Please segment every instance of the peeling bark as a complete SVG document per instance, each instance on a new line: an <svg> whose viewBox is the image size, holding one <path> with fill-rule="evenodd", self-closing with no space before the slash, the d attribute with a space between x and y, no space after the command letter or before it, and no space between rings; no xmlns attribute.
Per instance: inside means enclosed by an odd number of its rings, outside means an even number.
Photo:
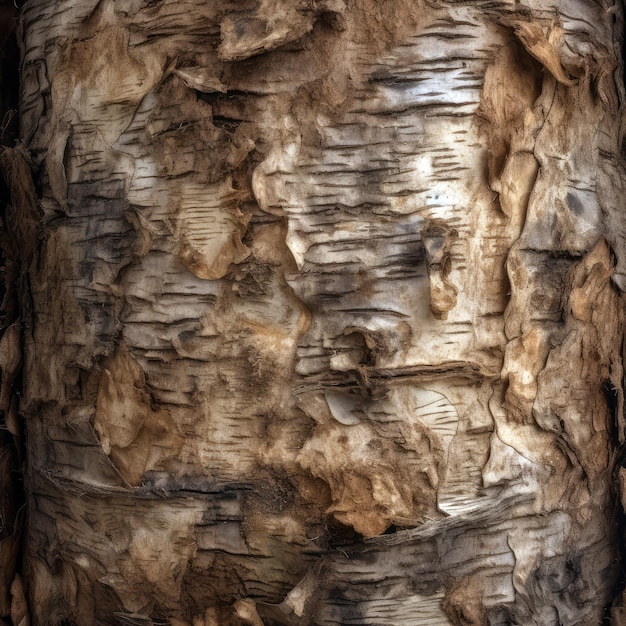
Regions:
<svg viewBox="0 0 626 626"><path fill-rule="evenodd" d="M39 199L26 184L18 236L32 310L23 331L23 385L18 407L26 428L28 523L21 574L33 624L314 625L600 625L611 602L619 624L617 482L624 433L622 356L625 283L622 12L614 2L295 0L244 2L108 0L28 0L22 10L21 138L34 166ZM22 147L10 163L28 163Z"/></svg>

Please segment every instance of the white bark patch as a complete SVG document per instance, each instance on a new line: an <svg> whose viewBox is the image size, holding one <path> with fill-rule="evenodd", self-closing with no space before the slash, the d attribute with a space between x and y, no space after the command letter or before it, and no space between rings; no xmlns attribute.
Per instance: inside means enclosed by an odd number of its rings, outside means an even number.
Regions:
<svg viewBox="0 0 626 626"><path fill-rule="evenodd" d="M243 214L235 207L240 197L227 182L219 186L196 188L183 187L180 191L178 214L178 227L176 234L181 245L180 256L183 263L199 278L213 280L223 277L231 263L239 263L249 256L249 249L240 241L245 228L246 220Z"/></svg>

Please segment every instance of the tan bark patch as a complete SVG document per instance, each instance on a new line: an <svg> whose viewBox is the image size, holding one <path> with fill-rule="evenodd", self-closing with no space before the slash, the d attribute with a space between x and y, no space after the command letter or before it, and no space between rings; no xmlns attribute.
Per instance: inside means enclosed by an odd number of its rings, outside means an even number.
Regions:
<svg viewBox="0 0 626 626"><path fill-rule="evenodd" d="M163 463L176 456L182 446L183 440L176 427L169 412L163 408L154 409L146 388L145 375L137 362L128 351L120 346L113 356L105 361L99 387L94 420L94 427L99 436L103 449L129 484L137 485L146 471L162 467Z"/></svg>

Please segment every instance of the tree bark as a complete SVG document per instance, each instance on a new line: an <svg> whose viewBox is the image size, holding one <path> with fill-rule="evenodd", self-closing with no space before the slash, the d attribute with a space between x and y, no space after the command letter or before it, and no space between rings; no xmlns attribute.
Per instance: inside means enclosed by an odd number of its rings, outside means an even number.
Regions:
<svg viewBox="0 0 626 626"><path fill-rule="evenodd" d="M599 625L610 616L619 624L621 514L618 491L624 434L622 355L626 277L623 138L622 11L614 1L277 0L215 2L208 0L29 0L22 9L21 145L2 151L3 169L12 194L5 227L18 244L11 257L19 265L20 324L8 327L0 345L5 415L17 401L25 429L27 521L13 604L15 625L112 624L343 626ZM10 401L20 364L7 357L24 344L20 395ZM30 613L20 603L19 580L24 582Z"/></svg>

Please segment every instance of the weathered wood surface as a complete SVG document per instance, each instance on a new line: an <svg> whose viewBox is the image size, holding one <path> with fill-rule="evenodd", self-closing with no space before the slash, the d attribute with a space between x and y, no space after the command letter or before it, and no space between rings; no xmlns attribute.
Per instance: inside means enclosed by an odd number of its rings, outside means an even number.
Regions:
<svg viewBox="0 0 626 626"><path fill-rule="evenodd" d="M625 286L622 36L621 6L611 1L457 1L291 0L250 2L105 0L29 0L23 8L22 137L36 164L41 213L36 256L28 267L33 311L24 333L24 376L20 408L27 430L28 531L23 562L33 624L314 625L599 625L615 594L619 556L614 464L624 431L621 353Z"/></svg>

